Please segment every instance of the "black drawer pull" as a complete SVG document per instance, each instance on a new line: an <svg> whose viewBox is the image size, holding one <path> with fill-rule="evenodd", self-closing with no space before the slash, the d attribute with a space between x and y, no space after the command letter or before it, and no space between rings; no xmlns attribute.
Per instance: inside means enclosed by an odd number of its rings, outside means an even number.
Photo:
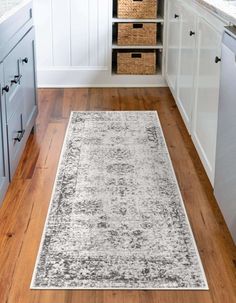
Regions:
<svg viewBox="0 0 236 303"><path fill-rule="evenodd" d="M10 89L8 85L6 85L6 86L2 88L2 93L6 92L7 93L8 93Z"/></svg>
<svg viewBox="0 0 236 303"><path fill-rule="evenodd" d="M28 59L26 56L23 60L22 58L22 62L27 64L29 60Z"/></svg>
<svg viewBox="0 0 236 303"><path fill-rule="evenodd" d="M19 83L22 76L20 75L16 75L14 78L14 80L11 80L11 84L18 84Z"/></svg>
<svg viewBox="0 0 236 303"><path fill-rule="evenodd" d="M215 63L217 63L221 61L221 58L217 56L215 58Z"/></svg>
<svg viewBox="0 0 236 303"><path fill-rule="evenodd" d="M15 139L14 137L14 141L22 142L21 141L23 137L25 132L25 130L22 130L17 132L18 134L18 135Z"/></svg>
<svg viewBox="0 0 236 303"><path fill-rule="evenodd" d="M191 30L189 34L191 36L195 35L195 32Z"/></svg>
<svg viewBox="0 0 236 303"><path fill-rule="evenodd" d="M131 54L131 57L134 58L142 58L142 54Z"/></svg>
<svg viewBox="0 0 236 303"><path fill-rule="evenodd" d="M179 16L180 15L176 14L174 16L175 19L179 18Z"/></svg>

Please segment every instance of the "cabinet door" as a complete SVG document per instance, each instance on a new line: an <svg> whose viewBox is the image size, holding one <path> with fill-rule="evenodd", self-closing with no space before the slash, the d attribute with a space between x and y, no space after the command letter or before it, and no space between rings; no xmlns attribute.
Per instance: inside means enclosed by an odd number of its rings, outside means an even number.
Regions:
<svg viewBox="0 0 236 303"><path fill-rule="evenodd" d="M166 76L170 89L171 87L172 93L176 96L177 94L176 90L177 88L177 78L179 65L180 43L180 16L179 1L168 1L168 19L167 42L167 55L166 72Z"/></svg>
<svg viewBox="0 0 236 303"><path fill-rule="evenodd" d="M20 48L18 44L3 61L4 75L5 85L9 85L9 91L5 94L6 102L6 107L7 121L9 121L14 113L16 108L20 105L22 108L23 104L23 101L22 88L20 84L21 82L21 74L19 68L19 67Z"/></svg>
<svg viewBox="0 0 236 303"><path fill-rule="evenodd" d="M178 78L178 85L177 92L178 90L177 99L177 103L180 111L182 115L184 121L189 131L190 131L191 119L194 91L194 76L195 72L196 42L196 16L194 12L184 4L181 4L181 33L180 56L180 66Z"/></svg>
<svg viewBox="0 0 236 303"><path fill-rule="evenodd" d="M196 95L195 103L193 113L192 137L201 159L212 184L214 181L215 159L216 146L217 128L219 93L220 71L220 62L215 62L216 57L220 57L221 51L221 33L216 30L202 18L199 18L198 25L197 57Z"/></svg>
<svg viewBox="0 0 236 303"><path fill-rule="evenodd" d="M1 92L4 85L3 82L3 67L0 63L0 206L6 192L9 181L8 167L7 148L6 126L5 111L5 102L3 99L4 97Z"/></svg>
<svg viewBox="0 0 236 303"><path fill-rule="evenodd" d="M32 29L23 39L20 43L20 72L22 76L21 83L23 91L24 107L24 125L25 129L30 131L33 123L34 123L35 117L37 113L36 90L35 62L35 47L34 30Z"/></svg>

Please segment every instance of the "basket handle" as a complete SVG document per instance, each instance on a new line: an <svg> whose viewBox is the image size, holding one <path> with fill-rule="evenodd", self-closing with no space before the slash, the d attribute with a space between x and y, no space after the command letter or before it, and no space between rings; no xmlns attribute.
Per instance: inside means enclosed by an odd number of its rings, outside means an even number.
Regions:
<svg viewBox="0 0 236 303"><path fill-rule="evenodd" d="M143 24L141 23L134 23L133 25L133 29L138 29L143 28Z"/></svg>
<svg viewBox="0 0 236 303"><path fill-rule="evenodd" d="M132 53L131 56L133 58L142 58L142 54L140 53Z"/></svg>

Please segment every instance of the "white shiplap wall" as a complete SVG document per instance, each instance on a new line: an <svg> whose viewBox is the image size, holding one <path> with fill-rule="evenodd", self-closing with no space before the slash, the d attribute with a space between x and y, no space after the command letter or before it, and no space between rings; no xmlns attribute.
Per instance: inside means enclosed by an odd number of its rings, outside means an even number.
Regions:
<svg viewBox="0 0 236 303"><path fill-rule="evenodd" d="M37 43L38 63L39 67L57 66L66 67L73 66L85 68L98 67L107 67L107 54L109 39L109 0L88 0L84 1L80 0L35 0L35 17L37 37Z"/></svg>
<svg viewBox="0 0 236 303"><path fill-rule="evenodd" d="M34 0L34 13L36 29L37 56L38 72L38 80L39 86L50 87L65 86L63 87L98 86L156 86L165 84L161 76L115 76L111 74L111 47L112 43L111 39L112 9L112 0Z"/></svg>

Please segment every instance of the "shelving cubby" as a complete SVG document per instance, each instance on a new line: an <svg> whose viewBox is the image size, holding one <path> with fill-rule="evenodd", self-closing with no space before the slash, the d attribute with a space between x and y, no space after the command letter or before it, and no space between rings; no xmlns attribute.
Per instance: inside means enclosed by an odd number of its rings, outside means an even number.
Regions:
<svg viewBox="0 0 236 303"><path fill-rule="evenodd" d="M133 18L118 18L118 0L113 0L113 5L112 14L113 12L112 21L112 73L113 75L117 74L117 56L118 52L129 52L132 54L138 53L138 52L142 53L150 51L151 52L155 52L156 56L156 71L154 75L162 75L163 49L163 40L165 8L165 0L156 0L158 4L157 7L156 18L143 18L139 19ZM127 45L123 43L118 44L118 27L119 23L122 24L126 23L131 24L135 26L135 24L139 25L146 24L155 24L156 28L156 43L148 44L146 43L141 45L132 43L127 43ZM146 74L141 74L139 75L146 76ZM148 76L153 75L151 74L147 74Z"/></svg>

